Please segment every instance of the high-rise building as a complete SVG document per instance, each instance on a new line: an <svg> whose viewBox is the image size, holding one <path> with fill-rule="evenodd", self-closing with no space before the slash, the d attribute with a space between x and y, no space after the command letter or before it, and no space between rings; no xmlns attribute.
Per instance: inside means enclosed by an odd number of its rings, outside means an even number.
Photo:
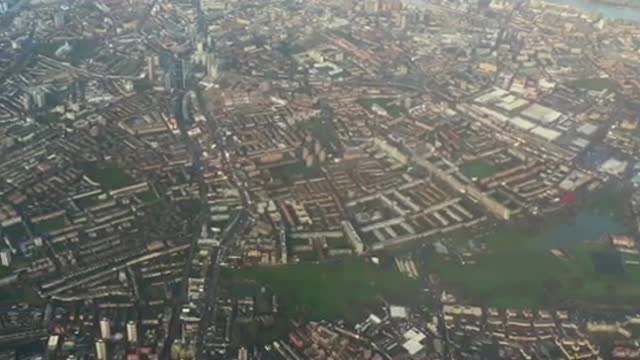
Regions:
<svg viewBox="0 0 640 360"><path fill-rule="evenodd" d="M4 249L0 250L0 265L7 267L11 266L12 260L11 253L9 249Z"/></svg>
<svg viewBox="0 0 640 360"><path fill-rule="evenodd" d="M54 15L54 27L58 29L63 28L65 25L65 17L64 12L56 12Z"/></svg>
<svg viewBox="0 0 640 360"><path fill-rule="evenodd" d="M137 343L138 341L138 336L137 325L135 321L129 321L126 326L127 337L127 341L130 343Z"/></svg>
<svg viewBox="0 0 640 360"><path fill-rule="evenodd" d="M183 59L175 60L173 68L173 75L175 80L175 84L178 88L183 89L185 88L188 81L189 76L190 72L190 64L188 60Z"/></svg>
<svg viewBox="0 0 640 360"><path fill-rule="evenodd" d="M170 73L165 73L164 75L163 82L165 90L169 92L173 89L174 82L174 78L172 74Z"/></svg>
<svg viewBox="0 0 640 360"><path fill-rule="evenodd" d="M57 350L59 343L59 336L57 335L51 335L48 340L47 345L47 350L50 352L54 352Z"/></svg>
<svg viewBox="0 0 640 360"><path fill-rule="evenodd" d="M22 101L23 107L26 111L30 111L32 107L32 99L30 94L26 93L25 93L22 98Z"/></svg>
<svg viewBox="0 0 640 360"><path fill-rule="evenodd" d="M147 59L147 76L149 81L154 82L156 78L156 69L155 56L149 56Z"/></svg>
<svg viewBox="0 0 640 360"><path fill-rule="evenodd" d="M58 335L51 335L48 340L47 344L47 348L46 359L49 360L55 360L56 358L58 348L59 344L59 339L60 339Z"/></svg>
<svg viewBox="0 0 640 360"><path fill-rule="evenodd" d="M111 338L111 323L109 319L104 318L102 319L101 319L99 324L100 326L100 334L102 339L107 339L107 340Z"/></svg>
<svg viewBox="0 0 640 360"><path fill-rule="evenodd" d="M238 360L248 360L248 352L246 348L240 348L238 351L238 357L237 355Z"/></svg>
<svg viewBox="0 0 640 360"><path fill-rule="evenodd" d="M216 79L218 76L218 66L216 58L214 53L211 52L207 54L206 62L207 76L211 79Z"/></svg>
<svg viewBox="0 0 640 360"><path fill-rule="evenodd" d="M96 350L96 356L97 360L106 360L107 358L107 350L106 343L104 340L100 339L98 340L97 340L95 344Z"/></svg>
<svg viewBox="0 0 640 360"><path fill-rule="evenodd" d="M46 104L46 90L42 87L31 88L30 94L32 99L32 104L38 109L39 109L43 108Z"/></svg>

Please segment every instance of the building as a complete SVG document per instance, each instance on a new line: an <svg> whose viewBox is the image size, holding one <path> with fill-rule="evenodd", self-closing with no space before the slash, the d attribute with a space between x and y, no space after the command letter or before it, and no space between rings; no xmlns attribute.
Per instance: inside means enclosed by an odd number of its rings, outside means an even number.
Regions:
<svg viewBox="0 0 640 360"><path fill-rule="evenodd" d="M215 54L211 52L207 54L206 59L206 67L207 75L210 79L215 80L218 76L218 66Z"/></svg>
<svg viewBox="0 0 640 360"><path fill-rule="evenodd" d="M149 81L154 82L156 78L156 74L155 57L151 56L147 58L147 77Z"/></svg>
<svg viewBox="0 0 640 360"><path fill-rule="evenodd" d="M36 88L31 89L31 93L32 103L37 109L40 109L46 106L46 91L44 88L40 87L36 87Z"/></svg>
<svg viewBox="0 0 640 360"><path fill-rule="evenodd" d="M10 267L12 262L12 260L11 253L9 249L2 249L4 250L0 250L0 265L7 267Z"/></svg>
<svg viewBox="0 0 640 360"><path fill-rule="evenodd" d="M185 88L189 77L191 65L188 60L183 59L179 59L174 62L173 72L174 74L174 80L177 87L181 89Z"/></svg>
<svg viewBox="0 0 640 360"><path fill-rule="evenodd" d="M54 24L55 28L59 29L64 28L65 24L65 17L63 12L58 12L54 14Z"/></svg>
<svg viewBox="0 0 640 360"><path fill-rule="evenodd" d="M100 320L100 334L102 339L110 339L111 337L111 324L109 319L104 318Z"/></svg>
<svg viewBox="0 0 640 360"><path fill-rule="evenodd" d="M135 321L129 321L126 326L127 337L127 341L130 343L137 343L138 339L137 325Z"/></svg>
<svg viewBox="0 0 640 360"><path fill-rule="evenodd" d="M106 360L107 358L107 349L105 341L101 339L100 339L95 342L96 349L96 358L99 360Z"/></svg>
<svg viewBox="0 0 640 360"><path fill-rule="evenodd" d="M246 348L240 348L238 351L238 360L248 360L248 352Z"/></svg>
<svg viewBox="0 0 640 360"><path fill-rule="evenodd" d="M47 350L51 353L53 353L57 350L59 343L59 336L57 335L51 335L48 340L47 346Z"/></svg>

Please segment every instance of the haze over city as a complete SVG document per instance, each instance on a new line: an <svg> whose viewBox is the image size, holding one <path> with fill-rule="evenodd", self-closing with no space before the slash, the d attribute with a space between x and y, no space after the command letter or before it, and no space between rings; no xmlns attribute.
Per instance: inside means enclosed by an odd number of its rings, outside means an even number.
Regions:
<svg viewBox="0 0 640 360"><path fill-rule="evenodd" d="M0 360L516 360L553 360L640 359L640 2L627 0L0 0Z"/></svg>

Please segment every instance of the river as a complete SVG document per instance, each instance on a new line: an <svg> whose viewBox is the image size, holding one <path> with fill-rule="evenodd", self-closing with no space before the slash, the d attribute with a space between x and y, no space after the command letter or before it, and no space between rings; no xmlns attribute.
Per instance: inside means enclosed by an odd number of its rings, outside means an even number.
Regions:
<svg viewBox="0 0 640 360"><path fill-rule="evenodd" d="M596 14L599 14L606 18L613 20L621 19L629 21L640 22L640 8L635 8L620 6L614 6L590 0L547 0L550 2L569 6L573 8Z"/></svg>
<svg viewBox="0 0 640 360"><path fill-rule="evenodd" d="M614 6L590 0L546 0L546 1L558 4L570 6L570 7L595 14L600 14L609 19L614 20L620 19L629 21L640 22L640 8L634 8L619 6ZM410 6L423 7L428 0L405 0L404 2Z"/></svg>

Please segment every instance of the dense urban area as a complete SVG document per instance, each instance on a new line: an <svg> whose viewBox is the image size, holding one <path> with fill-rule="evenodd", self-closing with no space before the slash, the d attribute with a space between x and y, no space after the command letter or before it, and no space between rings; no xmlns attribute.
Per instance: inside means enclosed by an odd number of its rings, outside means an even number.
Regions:
<svg viewBox="0 0 640 360"><path fill-rule="evenodd" d="M527 0L0 0L0 360L371 359L489 359L640 359L640 127L640 24L556 3Z"/></svg>

